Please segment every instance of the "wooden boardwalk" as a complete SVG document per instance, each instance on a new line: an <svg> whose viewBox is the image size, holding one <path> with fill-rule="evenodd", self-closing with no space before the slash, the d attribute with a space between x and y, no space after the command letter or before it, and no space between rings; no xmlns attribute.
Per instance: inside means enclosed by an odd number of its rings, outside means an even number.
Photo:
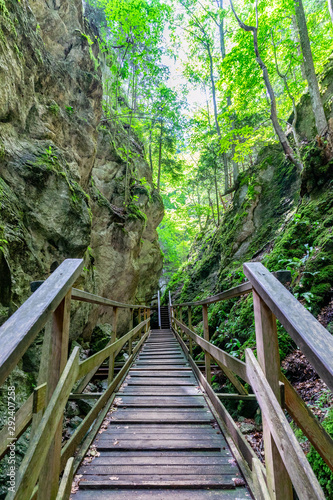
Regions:
<svg viewBox="0 0 333 500"><path fill-rule="evenodd" d="M99 453L89 464L80 466L78 474L82 475L77 492L70 497L74 500L96 499L103 500L170 500L229 499L240 500L252 498L242 479L241 473L218 426L195 377L179 344L171 330L153 330L132 367L115 400L117 409L111 413L109 426L99 434L94 443Z"/></svg>

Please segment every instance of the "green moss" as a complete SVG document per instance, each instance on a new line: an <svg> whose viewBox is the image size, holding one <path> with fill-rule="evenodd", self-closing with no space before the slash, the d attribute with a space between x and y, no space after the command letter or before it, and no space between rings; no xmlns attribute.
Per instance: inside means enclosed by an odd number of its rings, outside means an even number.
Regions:
<svg viewBox="0 0 333 500"><path fill-rule="evenodd" d="M140 220L144 221L144 223L146 226L147 218L146 214L139 209L134 203L130 203L127 208L128 212L128 219L133 220Z"/></svg>
<svg viewBox="0 0 333 500"><path fill-rule="evenodd" d="M49 107L50 112L54 115L58 115L60 109L59 105L55 102L53 102Z"/></svg>

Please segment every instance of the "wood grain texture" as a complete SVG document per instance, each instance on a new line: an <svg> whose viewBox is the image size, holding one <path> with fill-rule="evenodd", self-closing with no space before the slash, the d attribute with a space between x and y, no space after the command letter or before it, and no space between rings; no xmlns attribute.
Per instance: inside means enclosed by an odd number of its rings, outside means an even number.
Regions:
<svg viewBox="0 0 333 500"><path fill-rule="evenodd" d="M23 304L4 324L0 329L0 342L1 346L0 357L0 387L17 364L38 333L44 326L51 314L58 306L74 283L80 275L83 267L83 259L66 259L54 272Z"/></svg>
<svg viewBox="0 0 333 500"><path fill-rule="evenodd" d="M252 283L253 287L287 331L321 377L333 392L333 337L295 297L260 263L244 263L244 273Z"/></svg>
<svg viewBox="0 0 333 500"><path fill-rule="evenodd" d="M77 447L80 443L91 425L97 417L99 413L106 404L114 392L118 387L131 364L136 353L150 332L147 333L141 340L134 349L131 357L127 360L122 369L117 375L90 411L85 418L77 428L74 433L62 449L61 460L61 471L65 466L65 464L70 457L74 454Z"/></svg>
<svg viewBox="0 0 333 500"><path fill-rule="evenodd" d="M213 358L221 362L225 366L231 370L240 377L247 382L248 382L245 363L244 363L215 346L192 331L183 324L181 324L178 320L174 320L177 325L182 328L184 332L194 340L204 351L209 353Z"/></svg>
<svg viewBox="0 0 333 500"><path fill-rule="evenodd" d="M195 377L189 367L183 372L169 372L170 362L175 364L170 353L167 357L154 353L155 347L170 343L179 345L171 331L160 330L151 332L142 351L148 352L142 361L144 368L133 365L116 396L108 418L109 422L108 427L98 434L94 442L98 455L92 462L83 464L78 472L81 477L78 494L85 492L94 493L100 498L107 489L116 494L120 488L127 488L127 498L133 498L133 490L139 488L144 491L154 488L151 498L160 491L174 493L176 488L191 489L190 497L198 491L204 494L206 488L216 489L228 493L235 490L235 480L238 479L243 485L240 471L216 422ZM243 493L248 491L244 485L237 488L239 499L243 498ZM154 362L168 369L162 373L156 369ZM230 498L227 494L220 498Z"/></svg>
<svg viewBox="0 0 333 500"><path fill-rule="evenodd" d="M294 487L299 497L303 500L324 500L325 496L294 434L271 388L268 383L262 370L252 351L246 348L246 362L248 374L253 389L256 395L262 411L266 418L266 421L278 450L292 481Z"/></svg>
<svg viewBox="0 0 333 500"><path fill-rule="evenodd" d="M146 320L138 325L132 330L119 339L115 342L106 347L94 355L88 358L84 361L80 363L78 377L80 379L90 372L94 368L99 365L114 352L121 349L128 341L132 337L145 325L147 324L148 320Z"/></svg>
<svg viewBox="0 0 333 500"><path fill-rule="evenodd" d="M57 495L56 500L69 500L69 499L71 493L71 489L74 470L74 457L72 457L68 459L68 460L62 477Z"/></svg>
<svg viewBox="0 0 333 500"><path fill-rule="evenodd" d="M281 374L281 380L284 384L285 388L285 406L289 414L307 437L329 467L333 472L333 440L314 415L283 374Z"/></svg>
<svg viewBox="0 0 333 500"><path fill-rule="evenodd" d="M253 302L255 322L256 341L258 361L269 385L281 406L280 373L280 361L278 341L276 319L268 307L254 289L253 291ZM287 471L270 431L270 428L266 421L266 416L263 412L262 416L263 422L263 432L268 489L271 496L277 500L292 500L293 496L292 485Z"/></svg>
<svg viewBox="0 0 333 500"><path fill-rule="evenodd" d="M75 347L68 361L39 425L18 471L16 481L16 493L9 492L7 496L7 500L25 500L31 496L40 473L55 433L58 427L60 419L62 419L64 408L73 385L77 376L79 359L79 348Z"/></svg>
<svg viewBox="0 0 333 500"><path fill-rule="evenodd" d="M115 301L80 290L73 288L72 299L80 301L99 305L115 307L124 308L139 309L143 307L149 308L148 306L136 305L123 303Z"/></svg>

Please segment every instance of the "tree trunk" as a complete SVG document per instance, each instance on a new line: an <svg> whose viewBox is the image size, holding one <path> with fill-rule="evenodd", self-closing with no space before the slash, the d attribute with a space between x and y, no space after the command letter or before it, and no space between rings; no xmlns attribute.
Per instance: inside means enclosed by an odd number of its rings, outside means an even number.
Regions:
<svg viewBox="0 0 333 500"><path fill-rule="evenodd" d="M149 161L152 174L153 172L153 168L152 151L152 131L153 127L151 126L150 130L149 139L148 151L149 155Z"/></svg>
<svg viewBox="0 0 333 500"><path fill-rule="evenodd" d="M306 77L305 72L303 59L302 52L300 45L299 29L298 28L296 17L295 15L292 15L292 20L293 28L295 36L295 40L297 43L297 54L302 60L300 67L301 69L301 73L303 80L306 80Z"/></svg>
<svg viewBox="0 0 333 500"><path fill-rule="evenodd" d="M216 95L215 82L213 72L213 61L209 43L207 43L207 51L209 56L210 66L210 75L212 91L213 104L214 112L215 123L217 132L219 139L221 139L221 132L220 127L218 121L218 115L217 106Z"/></svg>
<svg viewBox="0 0 333 500"><path fill-rule="evenodd" d="M318 134L321 136L326 132L328 125L325 115L321 99L318 82L315 71L314 65L308 33L306 19L302 0L294 0L296 17L299 30L300 40L303 56L304 66L306 77L308 84L310 97L315 118L316 126Z"/></svg>
<svg viewBox="0 0 333 500"><path fill-rule="evenodd" d="M215 192L216 197L217 213L217 224L219 227L220 223L220 217L219 200L218 192L217 175L217 169L215 164L214 172L214 176Z"/></svg>
<svg viewBox="0 0 333 500"><path fill-rule="evenodd" d="M160 191L160 187L161 169L162 149L162 143L163 127L163 123L161 119L160 130L160 134L159 147L159 151L158 170L158 175L157 190L158 192Z"/></svg>
<svg viewBox="0 0 333 500"><path fill-rule="evenodd" d="M328 5L331 18L332 24L333 22L333 2L332 0L328 0Z"/></svg>
<svg viewBox="0 0 333 500"><path fill-rule="evenodd" d="M222 61L223 61L226 55L225 44L224 24L223 9L224 9L223 4L223 0L219 0L220 14L219 29L220 49ZM233 180L235 184L239 172L237 163L232 159L234 155L235 151L235 146L233 143L231 150L231 157L233 173ZM231 97L227 95L227 107L229 108L231 105ZM229 187L228 182L225 186L226 191ZM235 125L232 123L231 128L233 130ZM225 173L225 179L226 177L226 171ZM225 159L224 164L225 166Z"/></svg>
<svg viewBox="0 0 333 500"><path fill-rule="evenodd" d="M278 120L276 102L274 91L270 81L267 68L260 56L258 45L258 17L257 2L256 5L256 27L247 25L242 22L235 11L232 0L229 1L233 12L241 28L247 31L251 31L253 36L255 54L256 60L262 71L263 77L270 102L271 112L270 116L273 126L287 158L296 165L299 170L302 170L302 166L298 160L294 155L294 153L284 132Z"/></svg>

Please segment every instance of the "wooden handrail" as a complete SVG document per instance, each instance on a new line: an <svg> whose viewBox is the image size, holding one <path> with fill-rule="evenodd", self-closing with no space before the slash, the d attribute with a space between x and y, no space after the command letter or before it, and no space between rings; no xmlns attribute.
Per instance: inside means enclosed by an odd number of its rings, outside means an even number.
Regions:
<svg viewBox="0 0 333 500"><path fill-rule="evenodd" d="M252 284L250 280L237 286L221 292L217 294L198 301L182 303L174 303L173 306L176 307L186 307L203 305L207 305L221 301L226 300L246 294L252 291ZM276 277L279 281L284 282L290 278L291 279L290 271L286 271L277 271L270 274Z"/></svg>
<svg viewBox="0 0 333 500"><path fill-rule="evenodd" d="M292 485L303 499L323 499L324 495L319 484L284 415L283 408L285 408L330 468L333 471L333 440L323 428L292 386L281 372L276 319L278 319L312 364L327 385L333 390L333 339L329 333L290 293L280 282L281 278L286 281L285 272L270 273L261 263L246 263L243 268L249 282L216 295L199 301L179 304L170 304L171 320L175 332L184 349L187 349L182 339L184 333L190 340L188 355L191 363L195 364L191 357L192 353L192 340L205 352L206 377L197 369L200 380L215 405L233 437L235 443L252 470L253 491L261 499L291 500L293 498ZM263 480L262 471L258 469L258 462L250 464L248 451L240 439L228 413L220 402L216 402L216 397L210 385L210 356L214 359L238 390L233 372L252 386L262 411L267 483ZM208 317L208 304L234 297L246 293L246 289L253 292L253 298L258 362L250 349L246 350L246 363L241 362L215 346L209 340ZM203 317L204 339L193 331L191 306L199 306L203 307ZM182 307L188 307L188 327L183 322Z"/></svg>
<svg viewBox="0 0 333 500"><path fill-rule="evenodd" d="M174 319L175 323L190 337L207 353L211 355L215 360L220 362L239 376L248 383L248 379L246 371L246 364L219 348L215 346L195 333L178 320Z"/></svg>
<svg viewBox="0 0 333 500"><path fill-rule="evenodd" d="M282 459L289 474L299 498L303 500L325 500L325 497L317 479L296 438L263 372L251 349L246 349L246 364L248 377L252 387L256 395L264 416Z"/></svg>
<svg viewBox="0 0 333 500"><path fill-rule="evenodd" d="M68 292L81 273L83 266L83 259L67 259L62 263L46 281L42 284L40 288L27 299L23 304L4 324L0 329L0 342L1 346L0 357L0 387L7 377L17 364L42 328Z"/></svg>
<svg viewBox="0 0 333 500"><path fill-rule="evenodd" d="M298 346L308 359L314 368L330 389L333 392L333 337L294 296L260 263L246 263L244 266L244 271L256 291L287 331Z"/></svg>
<svg viewBox="0 0 333 500"><path fill-rule="evenodd" d="M86 302L93 304L108 306L114 307L134 309L150 309L150 306L137 304L136 305L123 303L111 300L107 298L92 294L88 292L74 288L73 287L72 294L72 300L75 300L79 301Z"/></svg>
<svg viewBox="0 0 333 500"><path fill-rule="evenodd" d="M177 304L173 304L173 306L181 307L192 306L196 306L210 304L224 300L236 297L248 293L252 290L252 284L249 282L247 282L232 288L226 291L220 292L219 294L197 301Z"/></svg>

